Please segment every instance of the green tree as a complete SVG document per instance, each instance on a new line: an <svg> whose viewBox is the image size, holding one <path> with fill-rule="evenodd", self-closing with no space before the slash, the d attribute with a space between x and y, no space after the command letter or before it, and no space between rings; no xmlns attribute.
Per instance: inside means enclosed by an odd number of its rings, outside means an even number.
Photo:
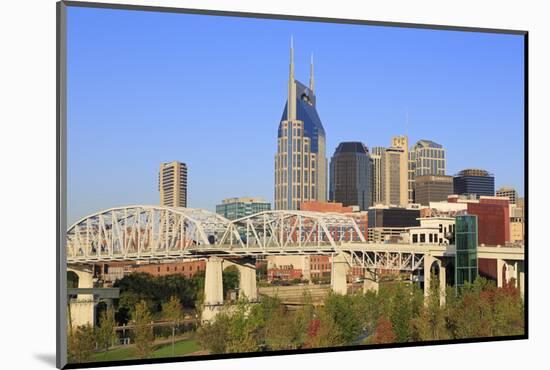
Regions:
<svg viewBox="0 0 550 370"><path fill-rule="evenodd" d="M407 342L410 338L410 326L413 315L412 304L412 293L410 289L402 283L397 283L395 286L395 291L391 301L390 320L392 324L393 331L395 332L397 342Z"/></svg>
<svg viewBox="0 0 550 370"><path fill-rule="evenodd" d="M335 294L329 294L327 298L325 299L324 310L334 323L339 329L338 331L343 344L349 344L352 342L361 334L363 325L363 316L360 311L360 299L358 295L346 296Z"/></svg>
<svg viewBox="0 0 550 370"><path fill-rule="evenodd" d="M68 359L68 363L80 363L89 361L92 354L95 348L95 339L93 327L89 324L74 328L70 327L68 329L68 347L67 345Z"/></svg>
<svg viewBox="0 0 550 370"><path fill-rule="evenodd" d="M162 310L163 318L171 323L172 335L172 355L175 356L175 331L177 326L183 319L183 313L182 306L178 297L172 296L169 301L162 305Z"/></svg>
<svg viewBox="0 0 550 370"><path fill-rule="evenodd" d="M447 328L446 314L445 309L440 306L440 292L439 280L432 276L429 294L426 305L421 308L419 313L416 317L412 319L412 334L413 340L425 341L426 340L440 340L449 338L449 334Z"/></svg>
<svg viewBox="0 0 550 370"><path fill-rule="evenodd" d="M244 299L235 305L225 306L223 310L218 313L214 321L202 324L197 333L200 344L205 348L209 349L211 353L237 353L259 351L262 346L261 336L262 328L266 318L259 314L261 310L255 309Z"/></svg>
<svg viewBox="0 0 550 370"><path fill-rule="evenodd" d="M341 330L330 313L323 309L320 309L311 323L308 331L309 339L306 347L317 348L324 348L338 346L345 344L344 339L343 341Z"/></svg>
<svg viewBox="0 0 550 370"><path fill-rule="evenodd" d="M146 301L142 300L135 306L135 310L133 314L134 333L135 351L136 357L141 358L147 358L152 354L154 337L153 330L151 325L152 319L150 311Z"/></svg>
<svg viewBox="0 0 550 370"><path fill-rule="evenodd" d="M230 290L236 290L239 286L240 273L237 267L233 265L228 267L224 270L222 275L223 289L224 298Z"/></svg>
<svg viewBox="0 0 550 370"><path fill-rule="evenodd" d="M99 321L99 326L97 329L97 334L96 336L97 340L98 348L102 350L106 350L110 348L117 339L116 331L115 329L116 325L114 309L110 306L108 309L103 311L100 316Z"/></svg>

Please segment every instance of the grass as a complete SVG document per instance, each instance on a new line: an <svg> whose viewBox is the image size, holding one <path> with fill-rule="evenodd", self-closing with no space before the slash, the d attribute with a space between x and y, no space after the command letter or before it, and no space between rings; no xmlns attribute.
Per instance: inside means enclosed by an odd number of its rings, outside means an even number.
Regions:
<svg viewBox="0 0 550 370"><path fill-rule="evenodd" d="M113 361L127 360L136 358L134 350L134 346L131 346L109 350L104 352L96 353L90 358L90 362ZM198 351L201 349L197 341L193 339L188 339L184 340L176 341L174 348L174 356L182 356L186 354ZM156 346L150 358L155 358L172 357L172 343L168 344L164 344Z"/></svg>

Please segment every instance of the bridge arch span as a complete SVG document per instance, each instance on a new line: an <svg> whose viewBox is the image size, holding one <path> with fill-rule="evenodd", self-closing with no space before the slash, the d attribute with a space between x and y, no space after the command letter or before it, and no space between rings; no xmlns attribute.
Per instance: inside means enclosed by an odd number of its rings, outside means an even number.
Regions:
<svg viewBox="0 0 550 370"><path fill-rule="evenodd" d="M200 209L175 207L140 205L133 205L104 210L87 216L74 223L67 231L67 259L69 263L87 262L111 260L121 260L147 258L168 258L172 254L183 255L186 249L192 246L214 245L224 234L230 225L230 221L215 213Z"/></svg>

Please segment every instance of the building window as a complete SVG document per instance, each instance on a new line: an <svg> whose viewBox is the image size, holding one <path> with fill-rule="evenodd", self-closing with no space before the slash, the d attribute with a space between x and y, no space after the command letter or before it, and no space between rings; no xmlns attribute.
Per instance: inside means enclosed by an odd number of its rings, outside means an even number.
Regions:
<svg viewBox="0 0 550 370"><path fill-rule="evenodd" d="M425 243L426 239L425 241L426 237L425 239L425 234L420 234L420 243Z"/></svg>
<svg viewBox="0 0 550 370"><path fill-rule="evenodd" d="M418 236L417 234L413 234L412 237L412 242L414 243L418 243Z"/></svg>
<svg viewBox="0 0 550 370"><path fill-rule="evenodd" d="M430 233L429 236L429 242L432 243L433 243L433 234Z"/></svg>

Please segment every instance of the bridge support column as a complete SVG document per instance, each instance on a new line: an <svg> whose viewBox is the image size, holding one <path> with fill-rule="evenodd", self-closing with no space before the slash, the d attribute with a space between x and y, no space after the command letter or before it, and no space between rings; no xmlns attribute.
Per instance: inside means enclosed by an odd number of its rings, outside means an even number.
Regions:
<svg viewBox="0 0 550 370"><path fill-rule="evenodd" d="M237 265L239 270L240 275L239 286L239 298L246 297L250 302L254 302L258 300L258 296L256 280L256 270L254 265L247 264L245 265Z"/></svg>
<svg viewBox="0 0 550 370"><path fill-rule="evenodd" d="M439 291L439 301L441 306L445 305L446 291L446 269L443 265L441 260L435 258L435 257L426 254L424 257L424 263L423 267L424 277L424 303L427 304L430 295L431 279L431 268L434 262L437 264L438 269Z"/></svg>
<svg viewBox="0 0 550 370"><path fill-rule="evenodd" d="M69 311L70 323L72 327L84 325L94 325L95 321L95 309L94 296L89 294L78 294L76 298L69 301ZM78 277L78 288L93 288L93 272L88 269L78 269L68 268L66 272L74 272Z"/></svg>
<svg viewBox="0 0 550 370"><path fill-rule="evenodd" d="M525 280L524 265L524 261L519 261L517 264L518 288L519 288L522 299L524 298L524 288Z"/></svg>
<svg viewBox="0 0 550 370"><path fill-rule="evenodd" d="M497 259L497 286L498 288L502 288L508 281L508 272L507 265L505 261L501 259Z"/></svg>
<svg viewBox="0 0 550 370"><path fill-rule="evenodd" d="M444 306L446 302L446 268L440 260L439 263L439 300L440 306Z"/></svg>
<svg viewBox="0 0 550 370"><path fill-rule="evenodd" d="M339 253L333 257L332 285L332 289L335 293L343 295L347 295L347 274L349 267L347 262L343 253Z"/></svg>
<svg viewBox="0 0 550 370"><path fill-rule="evenodd" d="M378 292L379 288L379 284L377 276L375 272L374 271L367 270L365 273L363 284L363 292L365 293L370 290L376 292Z"/></svg>
<svg viewBox="0 0 550 370"><path fill-rule="evenodd" d="M213 256L215 257L210 257L206 263L203 310L201 319L204 321L209 321L213 320L223 304L223 297L222 264L223 260L221 258Z"/></svg>

